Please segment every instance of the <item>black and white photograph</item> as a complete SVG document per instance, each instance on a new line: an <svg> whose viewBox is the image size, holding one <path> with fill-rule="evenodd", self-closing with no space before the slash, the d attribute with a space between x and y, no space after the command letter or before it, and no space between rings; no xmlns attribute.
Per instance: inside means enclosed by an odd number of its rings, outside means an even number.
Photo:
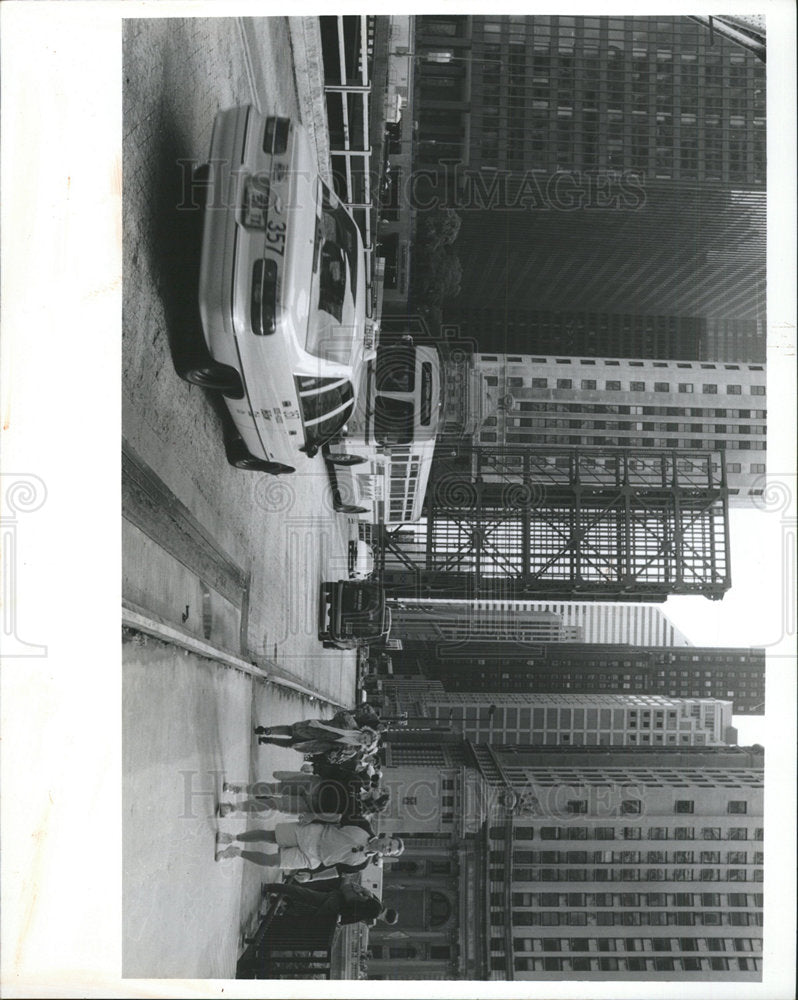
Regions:
<svg viewBox="0 0 798 1000"><path fill-rule="evenodd" d="M12 4L3 13L3 988L8 996L395 996L789 998L795 991L796 493L795 458L795 11L774 0L709 13L667 8L500 13L443 4L437 13L314 10L283 16L267 5L168 3ZM35 66L18 48L41 27Z"/></svg>

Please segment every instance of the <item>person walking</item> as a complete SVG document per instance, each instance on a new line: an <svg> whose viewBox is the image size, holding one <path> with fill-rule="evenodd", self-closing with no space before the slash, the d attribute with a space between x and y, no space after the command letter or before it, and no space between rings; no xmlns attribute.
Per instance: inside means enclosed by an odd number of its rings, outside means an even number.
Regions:
<svg viewBox="0 0 798 1000"><path fill-rule="evenodd" d="M263 782L244 784L224 782L223 791L234 794L243 794L248 797L240 803L222 802L218 810L220 817L236 812L255 813L273 810L286 813L310 813L315 818L333 822L344 822L348 819L384 811L390 799L388 792L381 793L369 784L365 786L356 774L344 772L344 781L301 772L277 771L274 776L280 779L273 783Z"/></svg>
<svg viewBox="0 0 798 1000"><path fill-rule="evenodd" d="M313 919L336 919L341 924L364 923L371 927L379 920L392 926L398 922L398 911L384 906L379 898L360 885L343 883L338 879L336 884L323 888L277 883L264 885L263 892L287 898L291 913Z"/></svg>
<svg viewBox="0 0 798 1000"><path fill-rule="evenodd" d="M341 866L342 871L359 871L375 858L400 856L405 847L400 838L387 835L376 835L366 819L351 819L341 825L317 821L277 824L274 830L251 830L236 836L221 832L217 833L217 846L216 861L241 857L264 867L280 867L287 870L315 870ZM275 854L246 850L238 845L252 842L277 845L278 850ZM232 845L220 851L218 845Z"/></svg>
<svg viewBox="0 0 798 1000"><path fill-rule="evenodd" d="M316 754L334 752L340 760L360 754L368 754L378 747L380 738L379 733L370 727L352 728L338 728L315 718L295 723L289 726L263 727L256 727L255 731L259 738L259 744L270 744L292 748L303 754Z"/></svg>

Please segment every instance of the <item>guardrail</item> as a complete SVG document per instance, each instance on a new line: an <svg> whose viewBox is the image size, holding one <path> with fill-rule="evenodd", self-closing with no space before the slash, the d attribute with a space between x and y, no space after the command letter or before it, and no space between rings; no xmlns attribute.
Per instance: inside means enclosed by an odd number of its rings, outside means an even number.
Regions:
<svg viewBox="0 0 798 1000"><path fill-rule="evenodd" d="M369 106L371 91L369 64L373 49L374 35L374 18L363 14L357 18L338 15L337 20L337 82L325 83L329 119L332 100L339 95L342 124L341 142L337 147L333 141L330 153L335 174L336 159L343 162L344 194L342 200L352 212L361 230L366 251L365 258L367 293L371 312L374 275L374 251L371 215L374 209L372 193L371 148L369 136ZM347 27L359 20L356 51L347 53ZM353 170L353 159L360 169Z"/></svg>

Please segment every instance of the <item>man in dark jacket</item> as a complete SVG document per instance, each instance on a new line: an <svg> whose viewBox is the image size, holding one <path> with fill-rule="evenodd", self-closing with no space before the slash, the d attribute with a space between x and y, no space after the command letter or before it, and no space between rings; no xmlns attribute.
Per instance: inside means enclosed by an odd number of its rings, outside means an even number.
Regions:
<svg viewBox="0 0 798 1000"><path fill-rule="evenodd" d="M340 924L364 923L371 927L378 919L388 924L395 924L398 919L397 911L383 906L378 897L361 886L330 879L328 886L318 882L314 888L280 883L268 884L263 887L264 892L282 896L288 899L292 914L331 920L337 918Z"/></svg>

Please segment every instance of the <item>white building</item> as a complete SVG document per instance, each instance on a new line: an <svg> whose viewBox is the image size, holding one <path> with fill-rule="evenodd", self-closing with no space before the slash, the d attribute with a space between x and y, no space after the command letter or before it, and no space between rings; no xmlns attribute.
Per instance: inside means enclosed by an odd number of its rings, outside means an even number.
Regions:
<svg viewBox="0 0 798 1000"><path fill-rule="evenodd" d="M512 641L601 643L640 646L690 646L690 642L669 620L660 608L655 605L632 603L501 601L450 601L437 599L403 600L396 603L393 612L392 635L409 638L448 639L489 639Z"/></svg>
<svg viewBox="0 0 798 1000"><path fill-rule="evenodd" d="M401 707L412 719L427 718L433 726L448 723L468 740L493 744L528 744L544 746L623 746L658 747L699 746L710 747L736 745L738 732L732 727L732 702L713 698L676 698L659 695L633 694L542 694L445 691L432 682L421 691L417 686L410 686L404 699L399 693ZM398 693L404 690L403 680L393 679Z"/></svg>
<svg viewBox="0 0 798 1000"><path fill-rule="evenodd" d="M537 357L529 355L494 355L482 353L474 356L475 369L482 374L486 387L501 403L483 422L473 441L479 444L600 447L633 447L725 452L731 506L749 506L764 492L766 415L765 369L763 364L558 357Z"/></svg>

